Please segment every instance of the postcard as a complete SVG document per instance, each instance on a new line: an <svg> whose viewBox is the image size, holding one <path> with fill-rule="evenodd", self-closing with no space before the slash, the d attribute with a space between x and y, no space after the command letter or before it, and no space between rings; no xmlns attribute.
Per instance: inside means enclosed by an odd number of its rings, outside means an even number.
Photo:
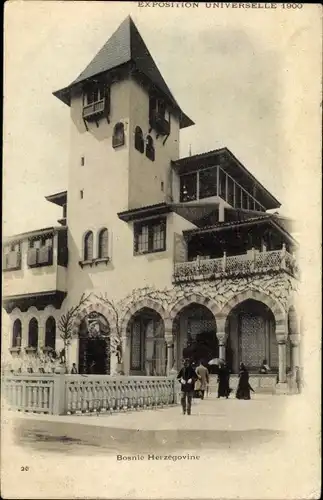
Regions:
<svg viewBox="0 0 323 500"><path fill-rule="evenodd" d="M314 499L320 497L321 329L321 155L322 9L319 4L202 2L76 2L8 1L5 10L2 345L2 436L1 485L3 498L63 499L86 498L109 499Z"/></svg>

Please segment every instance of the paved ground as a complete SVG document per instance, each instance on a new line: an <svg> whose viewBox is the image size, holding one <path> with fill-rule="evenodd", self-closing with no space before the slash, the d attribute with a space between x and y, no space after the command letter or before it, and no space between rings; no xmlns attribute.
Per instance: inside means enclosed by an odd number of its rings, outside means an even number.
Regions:
<svg viewBox="0 0 323 500"><path fill-rule="evenodd" d="M309 446L308 435L304 431L297 433L300 429L302 405L300 396L271 396L256 394L252 401L225 400L212 398L202 401L194 401L192 416L182 416L179 407L114 415L53 417L28 415L8 420L5 444L6 454L3 462L6 484L10 484L10 498L66 498L70 497L113 498L216 498L276 499L316 498L317 479L316 455L307 455L304 465L304 454ZM27 472L20 471L20 467L26 465L30 468ZM156 455L171 457L166 460L157 459ZM134 461L138 454L142 459ZM192 459L193 455L200 458Z"/></svg>

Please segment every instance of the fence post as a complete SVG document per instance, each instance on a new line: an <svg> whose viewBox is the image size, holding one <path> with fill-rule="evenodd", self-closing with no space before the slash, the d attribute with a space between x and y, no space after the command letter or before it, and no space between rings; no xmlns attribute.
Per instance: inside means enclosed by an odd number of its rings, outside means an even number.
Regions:
<svg viewBox="0 0 323 500"><path fill-rule="evenodd" d="M286 268L286 245L287 244L283 243L281 253L281 268L285 270Z"/></svg>
<svg viewBox="0 0 323 500"><path fill-rule="evenodd" d="M55 415L63 415L65 412L65 377L62 373L58 375L54 375L54 391L53 404L52 413Z"/></svg>

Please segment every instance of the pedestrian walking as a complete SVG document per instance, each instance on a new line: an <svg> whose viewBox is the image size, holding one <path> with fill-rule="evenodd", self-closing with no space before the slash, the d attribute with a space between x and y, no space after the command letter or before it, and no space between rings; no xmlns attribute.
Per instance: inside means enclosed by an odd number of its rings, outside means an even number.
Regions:
<svg viewBox="0 0 323 500"><path fill-rule="evenodd" d="M183 414L191 415L191 405L193 396L195 381L196 383L197 377L196 373L193 368L189 359L185 359L183 366L179 372L177 378L181 384L181 402Z"/></svg>
<svg viewBox="0 0 323 500"><path fill-rule="evenodd" d="M229 386L230 374L229 370L226 364L222 359L221 362L219 366L218 375L218 398L223 397L224 396L227 400L229 396L231 391Z"/></svg>
<svg viewBox="0 0 323 500"><path fill-rule="evenodd" d="M249 373L244 364L240 363L239 381L236 393L236 398L239 399L249 400L251 399L250 395L250 391L255 392L252 388L249 383Z"/></svg>
<svg viewBox="0 0 323 500"><path fill-rule="evenodd" d="M209 372L207 368L204 365L201 360L200 361L195 371L198 378L195 383L195 390L199 393L202 400L204 399L204 395L209 383Z"/></svg>

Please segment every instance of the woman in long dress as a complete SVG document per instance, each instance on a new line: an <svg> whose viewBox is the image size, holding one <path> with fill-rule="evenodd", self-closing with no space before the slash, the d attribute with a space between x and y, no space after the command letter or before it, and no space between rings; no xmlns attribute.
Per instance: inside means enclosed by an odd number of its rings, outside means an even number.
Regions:
<svg viewBox="0 0 323 500"><path fill-rule="evenodd" d="M218 398L223 397L228 398L230 394L229 379L230 381L230 373L228 368L224 361L219 365L218 376Z"/></svg>
<svg viewBox="0 0 323 500"><path fill-rule="evenodd" d="M250 395L250 391L255 392L252 388L249 383L249 373L244 364L242 363L240 364L239 381L236 393L236 398L239 399L249 400L251 399Z"/></svg>

